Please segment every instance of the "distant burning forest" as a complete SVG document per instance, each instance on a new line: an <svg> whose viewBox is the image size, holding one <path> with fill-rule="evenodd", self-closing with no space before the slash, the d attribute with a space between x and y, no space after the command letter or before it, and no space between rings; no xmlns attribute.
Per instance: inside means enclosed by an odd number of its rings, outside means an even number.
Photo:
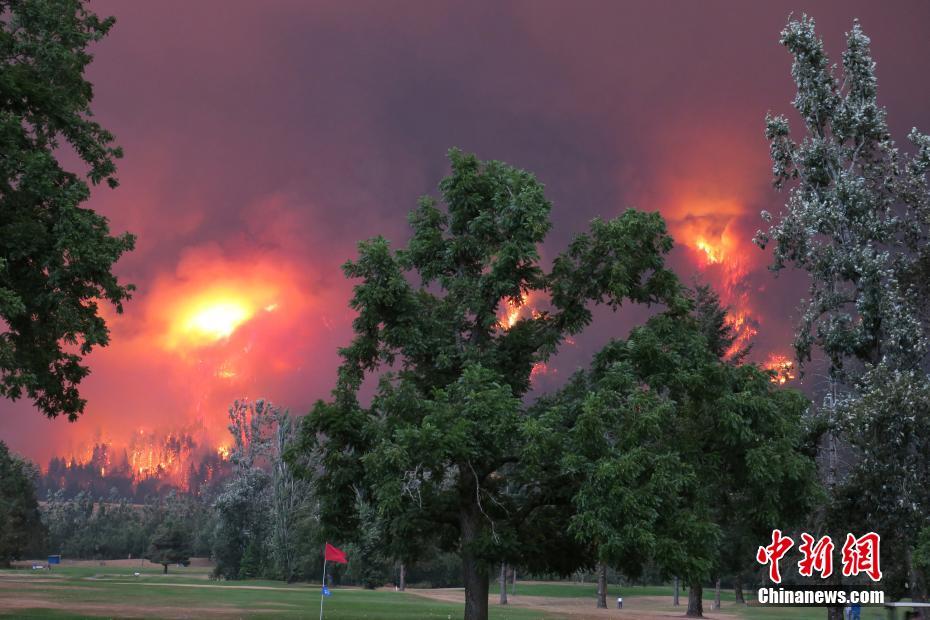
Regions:
<svg viewBox="0 0 930 620"><path fill-rule="evenodd" d="M148 432L141 430L126 443L102 440L87 446L85 450L68 456L52 457L39 480L40 497L61 490L67 498L83 491L98 497L106 497L115 492L118 496L140 501L149 496L163 494L172 490L200 495L205 489L226 479L231 471L228 446L213 447L203 442L203 434L189 431L169 432Z"/></svg>

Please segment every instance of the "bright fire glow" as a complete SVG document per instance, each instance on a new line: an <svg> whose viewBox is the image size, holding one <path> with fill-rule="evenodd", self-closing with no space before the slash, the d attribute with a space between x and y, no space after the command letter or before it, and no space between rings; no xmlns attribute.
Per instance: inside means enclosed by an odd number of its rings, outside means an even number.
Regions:
<svg viewBox="0 0 930 620"><path fill-rule="evenodd" d="M723 259L723 248L718 246L717 248L702 238L698 238L694 242L695 247L706 255L706 261L711 264L715 264L720 263Z"/></svg>
<svg viewBox="0 0 930 620"><path fill-rule="evenodd" d="M741 242L743 236L735 229L737 217L745 211L742 204L732 200L682 199L679 218L670 218L670 226L675 239L691 250L695 261L718 293L723 304L729 308L727 323L733 330L735 339L725 356L731 357L749 346L757 334L760 321L759 314L752 306L747 281L749 265L755 250L747 239Z"/></svg>
<svg viewBox="0 0 930 620"><path fill-rule="evenodd" d="M185 347L200 347L227 340L240 327L254 316L256 311L255 304L243 295L228 291L209 291L203 294L180 303L171 316L166 341L168 348L173 349Z"/></svg>
<svg viewBox="0 0 930 620"><path fill-rule="evenodd" d="M195 311L187 320L185 324L185 331L193 332L213 340L218 340L222 338L227 338L234 332L236 328L251 317L253 311L239 300L220 300L215 302L210 302L204 307Z"/></svg>
<svg viewBox="0 0 930 620"><path fill-rule="evenodd" d="M498 320L498 327L503 330L508 330L514 327L518 321L524 318L535 318L539 316L539 312L531 302L532 293L522 293L518 303L508 299L502 300L501 304L502 308ZM531 369L530 377L531 381L544 375L557 374L557 369L553 368L542 362L536 362ZM568 338L568 344L574 345L574 340Z"/></svg>
<svg viewBox="0 0 930 620"><path fill-rule="evenodd" d="M501 328L506 330L511 328L520 320L522 311L527 307L528 297L524 292L521 297L518 303L508 299L504 301L504 315L500 317L498 323Z"/></svg>
<svg viewBox="0 0 930 620"><path fill-rule="evenodd" d="M772 354L763 367L767 370L774 373L771 378L771 381L779 385L783 385L796 378L794 370L794 362L784 355Z"/></svg>

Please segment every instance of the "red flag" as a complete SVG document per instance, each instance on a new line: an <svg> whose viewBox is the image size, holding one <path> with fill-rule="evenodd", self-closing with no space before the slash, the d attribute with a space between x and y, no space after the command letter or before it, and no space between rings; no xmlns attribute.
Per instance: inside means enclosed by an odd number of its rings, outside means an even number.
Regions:
<svg viewBox="0 0 930 620"><path fill-rule="evenodd" d="M344 551L327 543L325 545L325 560L340 563L347 564L348 562Z"/></svg>

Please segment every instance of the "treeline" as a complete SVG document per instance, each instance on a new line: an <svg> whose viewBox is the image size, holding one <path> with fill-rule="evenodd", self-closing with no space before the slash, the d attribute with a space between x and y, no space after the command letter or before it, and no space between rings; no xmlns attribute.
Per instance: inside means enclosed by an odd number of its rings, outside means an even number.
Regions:
<svg viewBox="0 0 930 620"><path fill-rule="evenodd" d="M87 492L80 492L70 498L61 490L49 496L41 507L42 521L47 533L47 552L73 559L107 559L140 558L146 555L154 534L163 523L173 520L185 524L185 539L189 541L190 554L194 556L209 556L211 549L209 505L197 496L172 492L166 496L150 498L145 504L132 503L128 498L120 497L115 489L106 497L95 497Z"/></svg>
<svg viewBox="0 0 930 620"><path fill-rule="evenodd" d="M152 494L142 503L133 503L133 495L113 486L105 497L90 490L73 491L69 486L49 493L41 509L41 524L48 553L82 559L103 559L146 557L164 564L185 563L191 556L210 557L216 560L215 576L223 579L264 578L293 580L313 576L320 552L316 545L317 516L306 483L295 480L281 456L294 431L290 415L264 401L235 403L229 412L232 445L228 475L194 493L169 492ZM34 466L29 475L30 487L42 481ZM16 556L37 548L19 549Z"/></svg>
<svg viewBox="0 0 930 620"><path fill-rule="evenodd" d="M59 554L68 559L100 559L147 558L168 565L185 562L191 557L210 557L216 562L214 577L225 579L259 578L289 580L319 580L322 561L318 505L311 495L309 483L296 479L283 455L294 436L293 420L288 413L266 401L236 402L229 411L232 444L229 475L217 484L202 488L199 494L174 491L153 494L138 503L114 486L106 496L64 488L48 492L44 502L35 502L34 512L19 520L33 528L32 543L6 553L5 560ZM351 542L347 546L353 563L330 571L335 582L376 587L399 580L399 564L379 552L380 539L370 537L368 548ZM414 583L439 587L462 585L461 566L458 556L433 550L414 566L406 567L406 578ZM9 491L21 504L36 500L34 488L43 476L28 462L6 455L22 472L19 487ZM25 531L19 531L18 541L26 541Z"/></svg>

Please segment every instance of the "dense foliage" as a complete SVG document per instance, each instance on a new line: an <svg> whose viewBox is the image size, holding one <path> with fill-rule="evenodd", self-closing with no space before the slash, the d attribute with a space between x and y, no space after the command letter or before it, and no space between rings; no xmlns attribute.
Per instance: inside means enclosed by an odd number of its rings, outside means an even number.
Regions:
<svg viewBox="0 0 930 620"><path fill-rule="evenodd" d="M48 529L48 552L72 559L108 559L143 558L158 528L170 521L181 524L190 543L190 553L195 556L208 556L211 548L210 529L212 523L207 504L194 495L171 493L163 497L154 497L143 504L135 504L114 492L105 497L98 497L86 492L81 492L70 498L60 491L49 496L42 510L42 518Z"/></svg>
<svg viewBox="0 0 930 620"><path fill-rule="evenodd" d="M115 188L115 160L122 155L111 134L91 118L92 86L83 76L91 57L86 48L106 35L114 20L101 19L86 9L82 0L1 0L0 5L0 283L0 396L17 399L25 395L48 417L63 415L74 421L86 406L77 387L90 370L81 361L94 347L108 344L109 334L98 304L111 301L120 313L132 287L120 284L111 271L116 260L135 245L132 235L110 236L107 220L82 204L90 197L87 181L95 185L103 181ZM67 145L86 169L83 173L67 171L62 165Z"/></svg>
<svg viewBox="0 0 930 620"><path fill-rule="evenodd" d="M318 403L302 423L300 455L318 455L320 468L312 472L321 504L321 521L341 537L358 539L358 500L373 504L384 521L384 544L389 554L410 562L421 548L434 544L463 555L467 618L487 618L488 569L506 557L532 562L571 564L572 553L558 554L550 507L560 500L536 484L523 453L533 449L533 422L522 413L521 396L528 390L532 365L547 358L567 336L580 332L592 319L588 303L604 303L616 309L625 301L679 303L678 281L663 265L663 256L672 246L660 216L630 211L611 221L593 221L589 232L578 236L546 273L539 262L539 246L550 229L549 206L540 183L530 174L498 162L481 162L454 149L450 154L452 174L439 185L444 207L425 197L409 217L413 233L408 247L394 251L382 236L360 243L358 258L343 267L348 277L358 279L351 305L357 312L354 341L341 351L343 359L332 401ZM546 295L552 307L506 327L498 317L506 303L520 303L524 295ZM356 397L366 374L384 369L371 407L363 407ZM541 527L547 529L548 545L540 544Z"/></svg>
<svg viewBox="0 0 930 620"><path fill-rule="evenodd" d="M20 559L25 552L34 552L41 549L45 535L45 531L40 518L35 490L35 479L38 473L34 466L10 453L6 445L0 441L0 566L7 566L11 560Z"/></svg>
<svg viewBox="0 0 930 620"><path fill-rule="evenodd" d="M840 80L835 74L811 19L805 17L788 23L780 39L795 59L791 70L798 90L793 104L803 121L803 138L797 143L784 116L767 117L766 134L770 141L776 187L790 189L784 211L775 217L763 211L763 217L775 223L756 237L760 245L774 244L775 271L793 264L810 274L810 296L805 302L795 344L800 361L809 361L817 349L828 359L831 385L820 411L827 449L826 483L833 490L831 503L818 516L821 525L840 533L852 526L881 527L883 565L889 567L882 585L891 596L903 596L907 585L915 598L927 597L927 577L910 559L918 532L929 525L930 437L926 424L930 383L927 374L927 330L930 284L930 190L927 175L930 164L930 137L913 129L908 136L912 152L901 151L890 135L885 110L878 103L877 77L868 38L857 22L847 36ZM850 448L852 467L841 472L836 464L837 445Z"/></svg>
<svg viewBox="0 0 930 620"><path fill-rule="evenodd" d="M626 341L612 341L596 356L589 371L577 374L558 396L540 403L549 426L568 441L561 449L563 467L575 484L571 530L578 539L591 545L598 561L617 568L630 577L639 576L649 562L667 577L680 576L690 585L689 615L702 615L701 584L732 569L725 565L725 550L739 531L763 540L772 529L798 523L816 498L814 461L801 451L807 401L796 391L775 388L768 374L751 365L738 365L721 360L703 333L702 315L660 314L632 332Z"/></svg>

